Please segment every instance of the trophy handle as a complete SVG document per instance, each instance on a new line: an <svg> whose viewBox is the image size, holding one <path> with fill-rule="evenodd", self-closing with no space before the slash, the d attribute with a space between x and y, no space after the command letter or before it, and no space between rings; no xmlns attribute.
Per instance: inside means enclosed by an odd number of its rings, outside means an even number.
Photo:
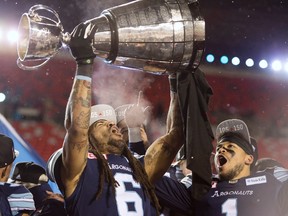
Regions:
<svg viewBox="0 0 288 216"><path fill-rule="evenodd" d="M21 61L20 57L19 59L18 57L16 64L17 62L17 66L21 69L26 70L36 70L46 64L50 59L47 59L43 62L34 66L28 66L23 64L24 61Z"/></svg>
<svg viewBox="0 0 288 216"><path fill-rule="evenodd" d="M37 69L42 66L61 49L63 43L67 43L70 37L68 33L63 34L64 30L59 17L56 11L49 7L44 5L38 4L30 8L28 12L22 15L18 28L19 36L17 44L17 49L18 55L17 64L20 68L28 70L33 70ZM37 61L35 66L27 66L27 62L33 62Z"/></svg>
<svg viewBox="0 0 288 216"><path fill-rule="evenodd" d="M32 17L36 20L41 21L44 17L44 19L49 20L52 22L62 30L60 31L64 31L63 26L61 22L60 18L58 14L55 10L50 7L46 6L47 5L38 4L33 6L29 9L28 14L31 18ZM51 14L55 16L56 20L53 19L45 16L46 17L41 16L37 13L34 12L38 11L41 10L42 10L50 12Z"/></svg>

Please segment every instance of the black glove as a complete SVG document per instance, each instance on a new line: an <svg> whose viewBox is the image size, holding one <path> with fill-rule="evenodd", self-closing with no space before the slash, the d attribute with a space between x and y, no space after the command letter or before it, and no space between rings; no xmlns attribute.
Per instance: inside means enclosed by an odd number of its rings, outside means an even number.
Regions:
<svg viewBox="0 0 288 216"><path fill-rule="evenodd" d="M77 64L93 64L93 61L96 56L93 51L93 46L92 48L94 37L94 35L97 29L97 26L91 22L86 22L88 23L81 23L75 27L71 34L71 39L69 45L71 52L72 56L76 59Z"/></svg>

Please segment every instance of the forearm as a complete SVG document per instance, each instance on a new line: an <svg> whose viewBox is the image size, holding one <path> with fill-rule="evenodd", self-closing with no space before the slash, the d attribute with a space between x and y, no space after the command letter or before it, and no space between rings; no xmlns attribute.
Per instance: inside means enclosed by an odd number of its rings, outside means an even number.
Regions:
<svg viewBox="0 0 288 216"><path fill-rule="evenodd" d="M66 113L65 127L68 133L71 129L75 134L82 133L87 134L89 126L90 113L91 101L91 74L93 69L93 65L82 65L78 66L75 74L74 81L68 102L67 104Z"/></svg>
<svg viewBox="0 0 288 216"><path fill-rule="evenodd" d="M168 169L176 156L177 153L181 146L181 143L180 146L178 142L170 138L173 137L173 132L169 133L169 134L159 138L147 149L144 160L145 169L147 173L149 180L153 183L163 176L164 174Z"/></svg>
<svg viewBox="0 0 288 216"><path fill-rule="evenodd" d="M91 98L91 76L93 69L93 65L81 65L77 67L77 68L70 96L68 101L66 113L65 127L67 132L64 142L64 152L63 156L64 161L64 165L70 173L65 173L71 175L72 177L76 174L80 172L85 162L85 155L87 155L88 143L88 133L90 116Z"/></svg>
<svg viewBox="0 0 288 216"><path fill-rule="evenodd" d="M171 101L168 114L167 125L169 120L169 126L167 134L156 140L148 149L145 156L145 168L149 178L153 182L161 177L166 171L169 167L173 161L177 153L183 144L184 140L183 127L182 123L182 119L179 107L178 98L177 94L171 92Z"/></svg>

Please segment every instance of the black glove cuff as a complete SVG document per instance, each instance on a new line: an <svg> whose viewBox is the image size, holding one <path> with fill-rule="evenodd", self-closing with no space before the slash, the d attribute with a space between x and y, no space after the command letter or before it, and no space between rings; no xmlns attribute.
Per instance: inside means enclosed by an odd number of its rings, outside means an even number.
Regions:
<svg viewBox="0 0 288 216"><path fill-rule="evenodd" d="M169 76L170 91L175 92L173 93L177 93L177 81L176 77L171 77Z"/></svg>
<svg viewBox="0 0 288 216"><path fill-rule="evenodd" d="M76 75L85 76L90 78L92 77L93 69L93 65L91 64L77 64Z"/></svg>
<svg viewBox="0 0 288 216"><path fill-rule="evenodd" d="M80 59L75 61L77 61L77 65L89 65L94 63L94 58L91 58L87 59Z"/></svg>

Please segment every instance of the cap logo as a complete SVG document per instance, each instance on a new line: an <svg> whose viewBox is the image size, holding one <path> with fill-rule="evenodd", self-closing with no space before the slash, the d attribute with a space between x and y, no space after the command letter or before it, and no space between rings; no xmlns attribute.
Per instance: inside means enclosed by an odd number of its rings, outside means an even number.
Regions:
<svg viewBox="0 0 288 216"><path fill-rule="evenodd" d="M117 121L117 125L120 121L124 120L125 115L125 111L128 107L132 105L133 104L124 104L126 105L122 105L116 108L115 110Z"/></svg>
<svg viewBox="0 0 288 216"><path fill-rule="evenodd" d="M230 132L236 132L240 134L242 134L243 138L246 139L251 145L251 140L248 128L245 123L241 120L237 119L229 119L222 122L217 126L216 133L216 139L218 140L220 136L221 136L225 133Z"/></svg>
<svg viewBox="0 0 288 216"><path fill-rule="evenodd" d="M101 119L114 122L115 124L116 122L116 115L114 109L114 108L109 105L102 104L98 104L91 107L91 109L90 120L89 125L91 125L95 122Z"/></svg>
<svg viewBox="0 0 288 216"><path fill-rule="evenodd" d="M101 112L92 112L91 114L91 118L99 118L108 116L112 116L113 115L112 110L104 110Z"/></svg>
<svg viewBox="0 0 288 216"><path fill-rule="evenodd" d="M119 116L123 117L124 115L125 110L121 110L123 111L119 111L115 114L117 114L117 116L121 117Z"/></svg>
<svg viewBox="0 0 288 216"><path fill-rule="evenodd" d="M233 125L233 126L229 128L228 126L224 127L220 127L218 128L221 135L222 134L226 132L233 131L237 132L236 131L244 130L244 125L242 124L237 124Z"/></svg>

